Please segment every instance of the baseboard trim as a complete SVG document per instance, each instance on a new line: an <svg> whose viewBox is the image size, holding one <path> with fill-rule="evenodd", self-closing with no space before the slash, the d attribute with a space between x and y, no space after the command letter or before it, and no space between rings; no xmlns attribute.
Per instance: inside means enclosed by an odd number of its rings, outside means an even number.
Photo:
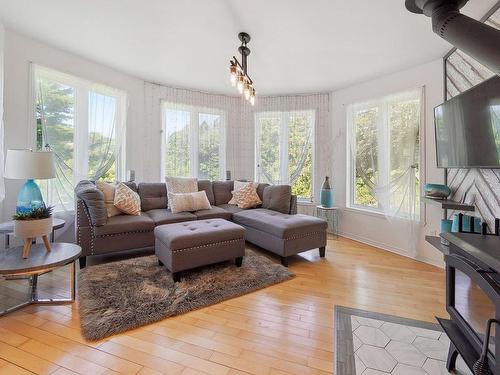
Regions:
<svg viewBox="0 0 500 375"><path fill-rule="evenodd" d="M425 257L417 257L411 256L403 249L373 240L356 234L344 232L339 232L339 236L345 237L352 240L359 242L393 253L424 263L441 268L444 268L444 262L439 262L433 259Z"/></svg>

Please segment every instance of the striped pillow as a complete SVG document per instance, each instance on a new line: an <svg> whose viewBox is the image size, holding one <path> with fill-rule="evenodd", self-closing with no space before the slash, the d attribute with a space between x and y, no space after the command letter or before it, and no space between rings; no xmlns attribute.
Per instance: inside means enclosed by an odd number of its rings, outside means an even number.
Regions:
<svg viewBox="0 0 500 375"><path fill-rule="evenodd" d="M141 208L140 199L139 195L123 183L120 183L116 186L114 200L113 202L114 206L124 213L129 215L133 215L137 216L141 214Z"/></svg>

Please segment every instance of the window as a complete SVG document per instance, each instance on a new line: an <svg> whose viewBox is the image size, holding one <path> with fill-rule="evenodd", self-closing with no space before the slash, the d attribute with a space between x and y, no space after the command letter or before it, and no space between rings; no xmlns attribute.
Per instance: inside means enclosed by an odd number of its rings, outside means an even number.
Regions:
<svg viewBox="0 0 500 375"><path fill-rule="evenodd" d="M292 193L303 199L312 199L313 193L313 155L315 111L274 112L262 112L256 114L256 175L258 181L271 184L290 184L292 188Z"/></svg>
<svg viewBox="0 0 500 375"><path fill-rule="evenodd" d="M163 104L163 123L164 137L163 146L162 179L166 176L189 177L195 177L199 179L218 180L223 179L225 175L225 121L226 117L224 112L216 109L200 108L168 103Z"/></svg>
<svg viewBox="0 0 500 375"><path fill-rule="evenodd" d="M36 98L35 108L36 128L36 146L38 150L49 149L54 152L56 161L56 179L40 182L46 203L54 206L58 209L73 210L74 202L73 190L76 183L83 179L114 181L124 179L124 154L125 106L126 96L124 92L41 67L34 66L34 79Z"/></svg>
<svg viewBox="0 0 500 375"><path fill-rule="evenodd" d="M348 190L350 194L349 205L353 207L382 212L397 216L418 218L419 212L418 208L420 195L419 174L419 153L420 100L421 92L417 90L384 97L370 102L351 105L347 108L347 113L349 150L348 159L350 174L348 181Z"/></svg>

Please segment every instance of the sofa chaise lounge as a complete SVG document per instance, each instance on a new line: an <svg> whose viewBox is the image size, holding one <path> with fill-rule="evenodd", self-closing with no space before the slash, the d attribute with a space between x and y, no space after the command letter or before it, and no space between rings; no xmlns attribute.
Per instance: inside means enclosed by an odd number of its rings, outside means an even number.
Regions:
<svg viewBox="0 0 500 375"><path fill-rule="evenodd" d="M311 216L296 214L296 197L292 195L290 187L286 185L271 186L267 184L259 184L256 191L263 203L259 208L243 210L229 203L232 197L234 181L221 181L213 182L205 180L198 181L198 189L205 191L212 207L210 209L191 212L172 213L167 207L167 189L165 183L126 183L130 188L139 194L141 201L141 214L137 216L129 215L119 215L108 218L103 194L92 181L84 180L78 183L75 189L77 199L76 216L76 241L82 248L82 255L79 261L81 269L86 266L86 257L133 249L153 248L155 244L154 228L160 225L207 219L223 219L235 222L246 229L246 240L280 256L283 264L288 266L288 257L303 251L319 248L320 256L325 257L326 235L327 222Z"/></svg>

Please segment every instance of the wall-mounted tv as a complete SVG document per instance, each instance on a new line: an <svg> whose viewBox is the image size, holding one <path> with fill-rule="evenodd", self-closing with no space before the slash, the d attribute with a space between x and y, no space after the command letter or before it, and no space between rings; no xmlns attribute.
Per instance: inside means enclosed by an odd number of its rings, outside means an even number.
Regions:
<svg viewBox="0 0 500 375"><path fill-rule="evenodd" d="M443 168L500 168L500 76L495 76L436 107L434 111L437 159L437 166Z"/></svg>

